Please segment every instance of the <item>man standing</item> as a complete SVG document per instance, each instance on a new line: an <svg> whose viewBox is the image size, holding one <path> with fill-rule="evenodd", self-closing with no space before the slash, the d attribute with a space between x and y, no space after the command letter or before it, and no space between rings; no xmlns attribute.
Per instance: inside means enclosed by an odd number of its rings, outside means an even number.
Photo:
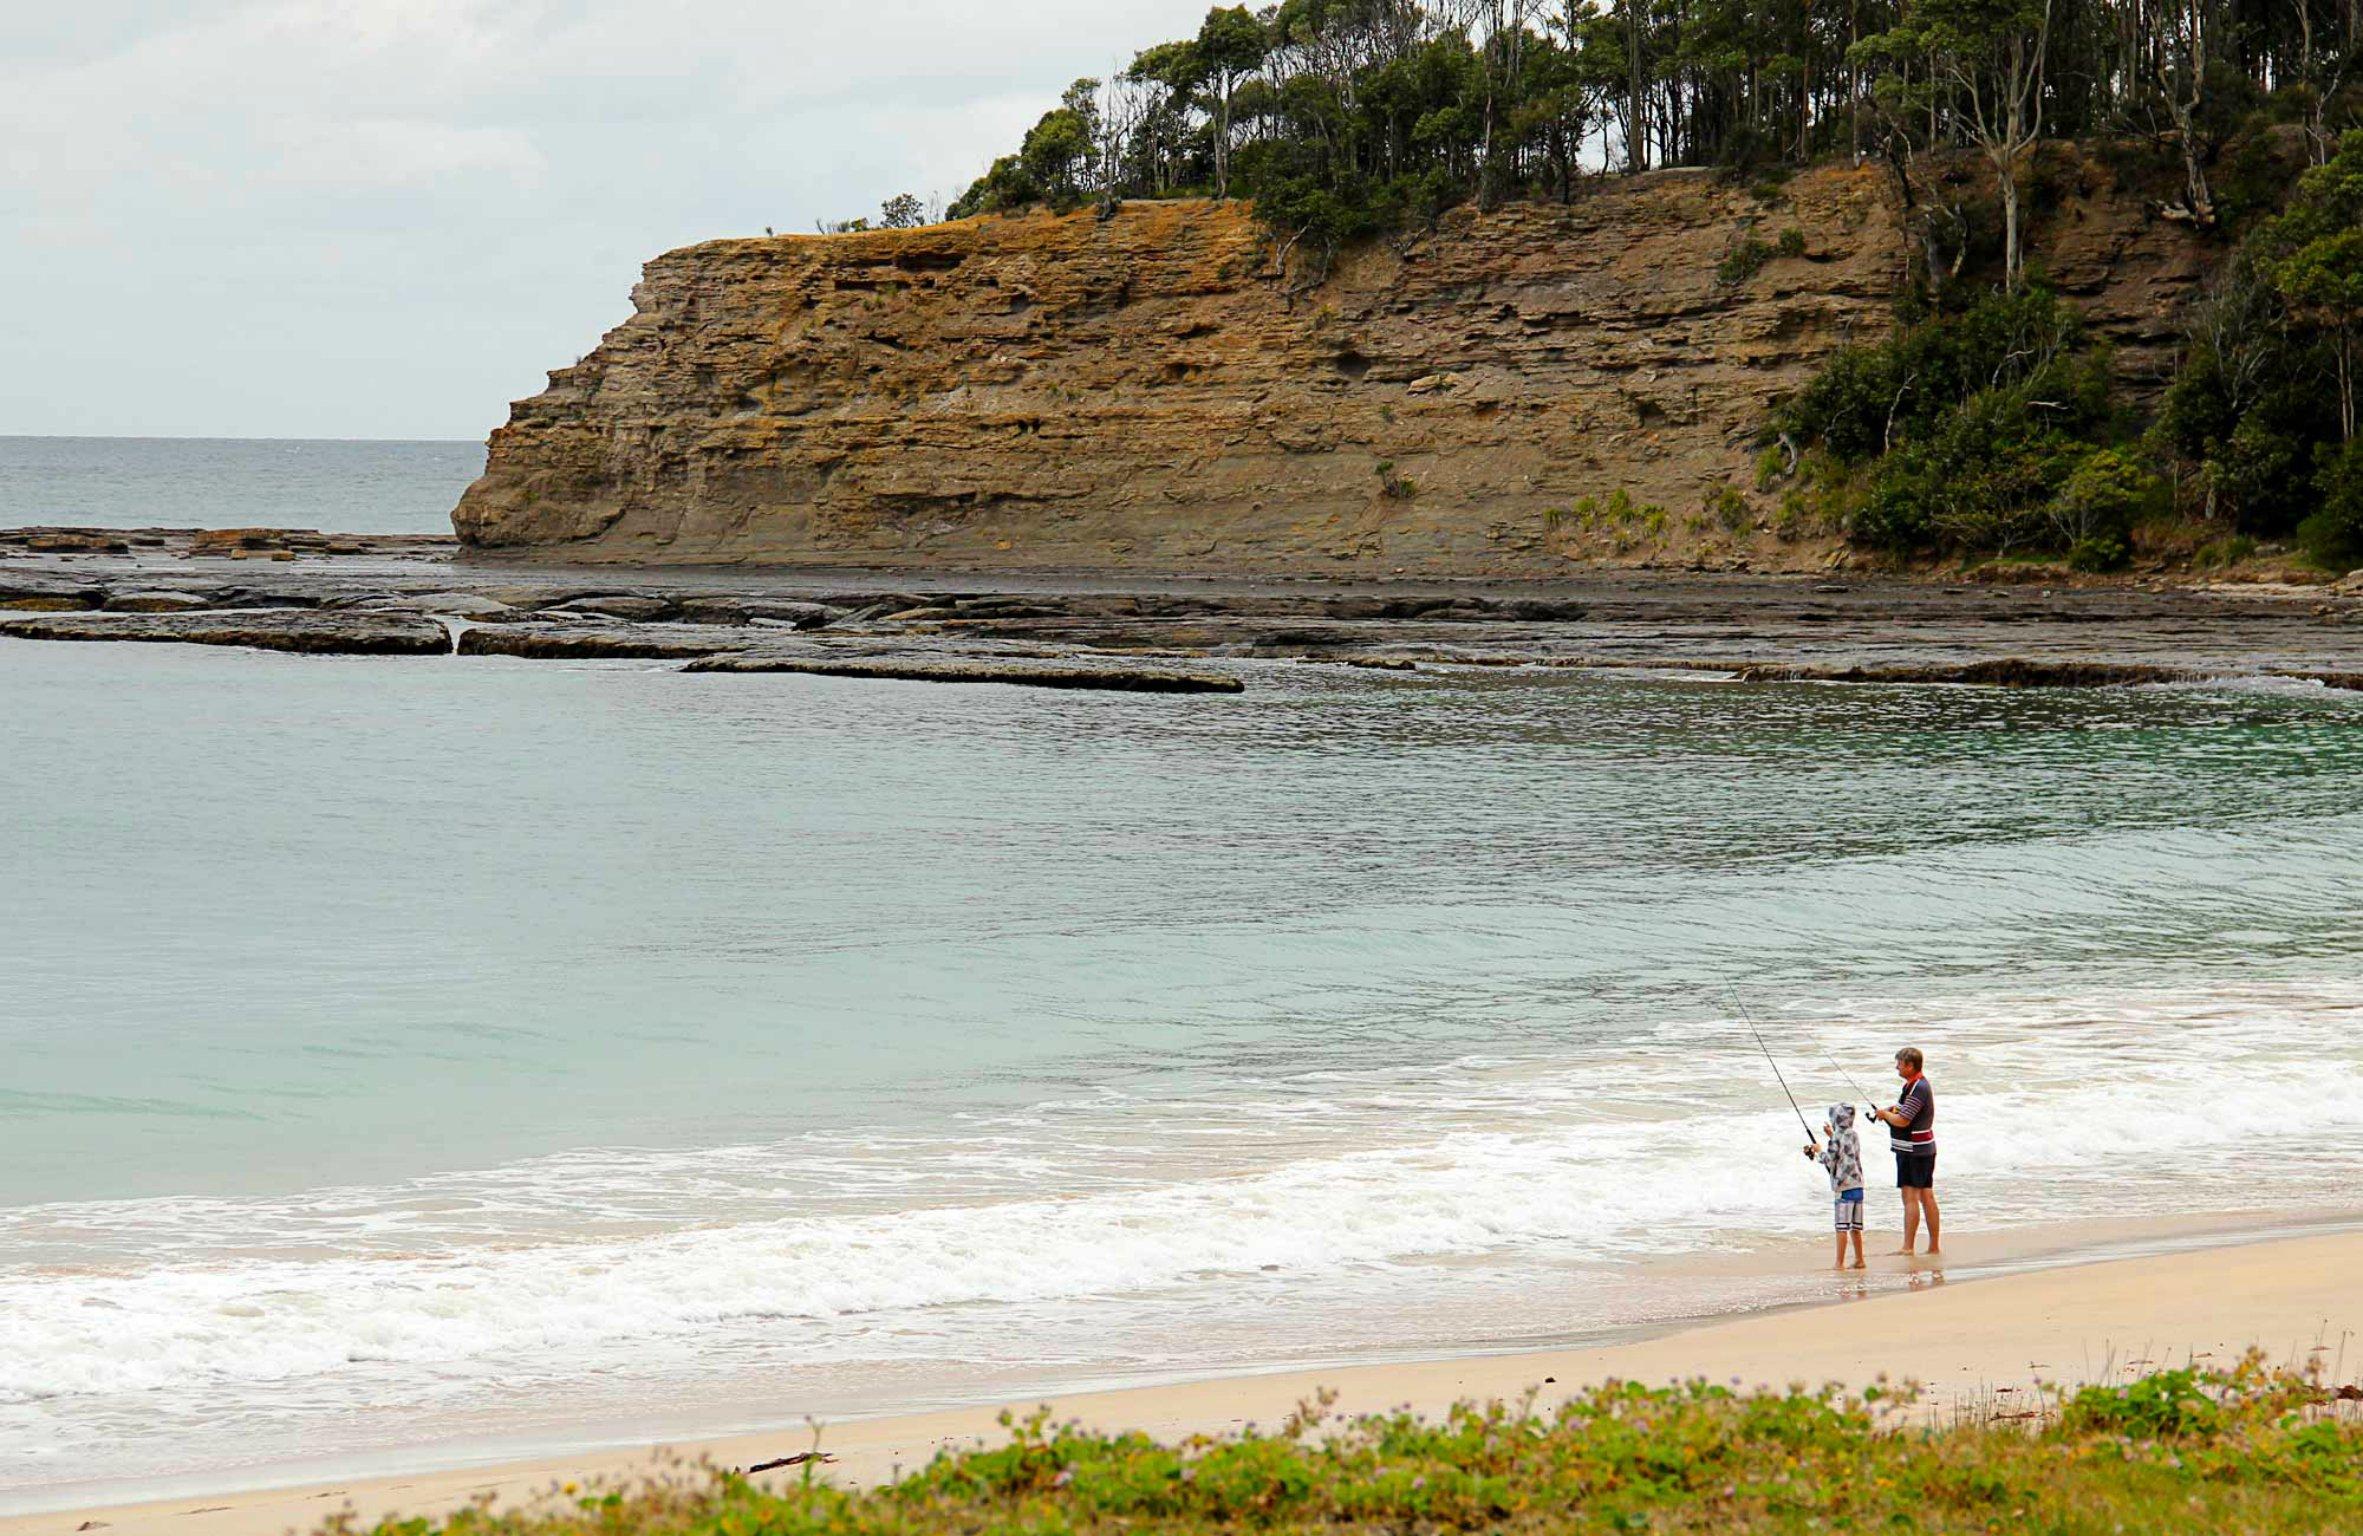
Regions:
<svg viewBox="0 0 2363 1536"><path fill-rule="evenodd" d="M1901 1255L1912 1256L1923 1214L1928 1232L1927 1254L1940 1255L1940 1217L1933 1186L1936 1159L1934 1091L1923 1073L1923 1056L1919 1050L1906 1046L1895 1055L1897 1071L1905 1086L1898 1104L1875 1113L1890 1127L1891 1149L1896 1154L1898 1187L1903 1200L1904 1234Z"/></svg>

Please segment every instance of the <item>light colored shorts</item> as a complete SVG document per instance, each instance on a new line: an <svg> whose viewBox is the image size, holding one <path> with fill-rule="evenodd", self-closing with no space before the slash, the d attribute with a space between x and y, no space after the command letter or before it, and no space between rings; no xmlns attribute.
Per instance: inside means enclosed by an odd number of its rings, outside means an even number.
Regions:
<svg viewBox="0 0 2363 1536"><path fill-rule="evenodd" d="M1865 1204L1860 1190L1846 1192L1851 1198L1842 1196L1833 1201L1835 1231L1843 1232L1858 1232L1864 1230L1864 1216Z"/></svg>

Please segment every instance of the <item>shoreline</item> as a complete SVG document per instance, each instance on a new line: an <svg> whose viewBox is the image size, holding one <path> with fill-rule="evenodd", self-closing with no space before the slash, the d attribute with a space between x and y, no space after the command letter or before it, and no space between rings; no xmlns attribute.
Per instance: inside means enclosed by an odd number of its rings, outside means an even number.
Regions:
<svg viewBox="0 0 2363 1536"><path fill-rule="evenodd" d="M349 1508L360 1520L440 1514L489 1497L501 1508L529 1507L568 1484L584 1486L760 1463L819 1446L834 1459L824 1475L847 1485L873 1484L918 1467L941 1448L997 1438L999 1415L1049 1404L1055 1417L1168 1438L1275 1423L1323 1388L1335 1391L1341 1416L1408 1408L1432 1414L1465 1397L1514 1399L1533 1388L1543 1406L1612 1377L1654 1384L1695 1377L1747 1387L1835 1383L1855 1392L1881 1379L1922 1383L1921 1415L1935 1419L1999 1396L2027 1402L2040 1385L2067 1385L2198 1360L2227 1365L2251 1345L2300 1366L2313 1349L2346 1380L2363 1371L2363 1290L2340 1278L2363 1265L2363 1211L2234 1227L2127 1222L2144 1231L2093 1248L2012 1250L1977 1233L1963 1265L1958 1237L1946 1264L1875 1259L1872 1274L1904 1275L1905 1287L1879 1293L1848 1275L1838 1295L1625 1333L1617 1339L1317 1365L1287 1364L1137 1384L1052 1390L1008 1401L600 1444L569 1451L434 1458L430 1464L237 1488L124 1498L66 1492L57 1506L0 1515L0 1536L54 1536L103 1528L119 1536L276 1536Z"/></svg>
<svg viewBox="0 0 2363 1536"><path fill-rule="evenodd" d="M1154 661L1323 662L1401 672L1461 668L1667 669L1753 683L1957 683L2016 688L2250 679L2363 687L2363 581L2299 588L2226 583L1981 582L1928 576L1585 567L1545 577L1045 571L788 566L606 566L479 559L425 536L145 535L103 548L34 549L0 528L0 636L53 642L172 641L318 654L710 661L710 667L931 666L960 677L959 663L988 663L1014 675L1055 663L1103 669Z"/></svg>

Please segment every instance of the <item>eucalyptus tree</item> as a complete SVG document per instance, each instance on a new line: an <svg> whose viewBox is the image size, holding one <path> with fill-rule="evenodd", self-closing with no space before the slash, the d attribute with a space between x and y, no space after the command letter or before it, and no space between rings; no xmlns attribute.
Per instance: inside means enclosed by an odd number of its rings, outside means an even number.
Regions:
<svg viewBox="0 0 2363 1536"><path fill-rule="evenodd" d="M1994 171L2004 220L2004 286L2015 290L2024 272L2021 177L2025 157L2041 138L2046 105L2045 82L2054 12L2059 0L1916 0L1906 8L1901 24L1880 41L1879 56L1890 61L1917 56L1925 61L1929 79L1944 88L1924 97L1932 114L1942 111L1983 151Z"/></svg>
<svg viewBox="0 0 2363 1536"><path fill-rule="evenodd" d="M1195 63L1210 92L1216 116L1214 143L1216 197L1229 196L1232 112L1237 86L1262 65L1270 50L1270 38L1264 26L1242 6L1210 9L1193 43Z"/></svg>

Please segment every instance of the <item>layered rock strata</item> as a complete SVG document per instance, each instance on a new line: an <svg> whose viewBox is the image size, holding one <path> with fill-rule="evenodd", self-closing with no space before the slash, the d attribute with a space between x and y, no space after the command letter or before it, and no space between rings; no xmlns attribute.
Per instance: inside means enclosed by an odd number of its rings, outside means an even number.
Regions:
<svg viewBox="0 0 2363 1536"><path fill-rule="evenodd" d="M658 257L634 292L635 314L492 435L487 470L454 512L457 533L472 547L632 562L759 562L980 569L1124 569L1546 575L1585 559L1819 566L1829 545L1774 521L1750 469L1768 410L1843 342L1883 332L1904 263L1886 178L1871 167L1801 173L1771 202L1701 171L1601 181L1572 202L1457 211L1425 237L1361 249L1309 291L1274 269L1268 243L1241 204L1129 204L1113 217L1027 215L868 235L713 241ZM2088 310L2136 383L2157 373L2202 253L2092 170L2043 223L2038 247L2052 276Z"/></svg>

